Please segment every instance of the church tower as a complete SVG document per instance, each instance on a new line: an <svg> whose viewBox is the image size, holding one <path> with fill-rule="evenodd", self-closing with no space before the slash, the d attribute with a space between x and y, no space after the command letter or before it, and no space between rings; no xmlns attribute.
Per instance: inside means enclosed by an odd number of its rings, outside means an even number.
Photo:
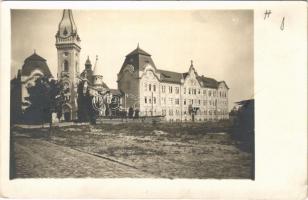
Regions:
<svg viewBox="0 0 308 200"><path fill-rule="evenodd" d="M66 121L73 120L77 118L77 88L79 72L79 57L81 48L80 45L80 41L81 41L77 32L77 28L73 18L72 11L66 8L63 12L62 18L58 26L58 30L56 34L56 44L58 61L58 65L57 78L62 81L66 90L65 99L66 103L63 107L63 113Z"/></svg>

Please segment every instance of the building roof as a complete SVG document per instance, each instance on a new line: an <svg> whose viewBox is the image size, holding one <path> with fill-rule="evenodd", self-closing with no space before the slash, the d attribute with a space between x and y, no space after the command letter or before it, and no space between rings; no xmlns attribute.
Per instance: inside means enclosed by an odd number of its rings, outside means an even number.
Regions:
<svg viewBox="0 0 308 200"><path fill-rule="evenodd" d="M146 64L150 64L152 66L156 69L156 67L151 57L151 55L146 52L139 47L139 43L137 47L137 48L127 55L126 57L119 73L121 73L126 66L129 65L133 65L135 71L143 70L146 65Z"/></svg>
<svg viewBox="0 0 308 200"><path fill-rule="evenodd" d="M181 80L183 76L182 73L179 73L170 71L162 70L158 69L157 71L161 74L160 79L162 82L175 83L181 83Z"/></svg>
<svg viewBox="0 0 308 200"><path fill-rule="evenodd" d="M52 75L46 62L46 59L43 58L34 52L32 55L25 59L24 63L22 67L21 74L23 76L29 76L33 71L37 69L41 71L44 75L48 77L52 77Z"/></svg>
<svg viewBox="0 0 308 200"><path fill-rule="evenodd" d="M139 47L139 43L138 42L137 48L128 54L127 56L138 54L149 56L152 56L150 54L143 50Z"/></svg>
<svg viewBox="0 0 308 200"><path fill-rule="evenodd" d="M197 78L199 82L202 82L203 87L212 88L213 88L217 89L218 87L218 83L215 79L202 76L198 76Z"/></svg>
<svg viewBox="0 0 308 200"><path fill-rule="evenodd" d="M225 81L219 81L221 82L217 82L219 83L217 84L224 83L227 89L229 89L229 88Z"/></svg>

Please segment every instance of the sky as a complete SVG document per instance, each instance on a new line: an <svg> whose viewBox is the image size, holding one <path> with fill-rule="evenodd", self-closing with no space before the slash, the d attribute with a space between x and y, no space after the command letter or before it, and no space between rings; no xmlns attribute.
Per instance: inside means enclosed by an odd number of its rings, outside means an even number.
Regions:
<svg viewBox="0 0 308 200"><path fill-rule="evenodd" d="M88 55L93 65L97 54L99 58L99 72L103 75L104 81L110 88L117 88L117 75L124 61L126 55L135 49L139 42L140 48L151 54L157 68L177 72L187 72L189 68L191 59L199 75L213 78L219 81L225 80L229 88L229 110L234 106L233 102L253 98L254 91L253 56L253 10L247 10L73 10L73 15L81 41L80 64L80 71L84 70L84 64ZM52 74L56 78L57 70L57 53L55 45L55 37L63 10L11 10L11 37L12 43L11 78L15 77L18 69L22 67L24 60L34 52L46 59Z"/></svg>

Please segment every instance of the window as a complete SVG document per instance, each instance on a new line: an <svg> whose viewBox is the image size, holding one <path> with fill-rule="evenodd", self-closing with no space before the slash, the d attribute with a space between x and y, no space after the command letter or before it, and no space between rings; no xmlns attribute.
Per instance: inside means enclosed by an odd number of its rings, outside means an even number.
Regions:
<svg viewBox="0 0 308 200"><path fill-rule="evenodd" d="M209 91L208 94L208 96L211 96L211 91Z"/></svg>
<svg viewBox="0 0 308 200"><path fill-rule="evenodd" d="M186 88L184 88L184 94L186 94Z"/></svg>
<svg viewBox="0 0 308 200"><path fill-rule="evenodd" d="M155 93L156 89L156 85L153 85L153 90Z"/></svg>
<svg viewBox="0 0 308 200"><path fill-rule="evenodd" d="M191 94L191 88L189 88L188 94Z"/></svg>
<svg viewBox="0 0 308 200"><path fill-rule="evenodd" d="M150 97L149 99L149 103L151 104L152 103L152 99Z"/></svg>
<svg viewBox="0 0 308 200"><path fill-rule="evenodd" d="M147 102L147 97L145 97L145 105Z"/></svg>
<svg viewBox="0 0 308 200"><path fill-rule="evenodd" d="M200 89L198 89L198 94L200 94Z"/></svg>
<svg viewBox="0 0 308 200"><path fill-rule="evenodd" d="M206 95L206 90L203 90L203 94Z"/></svg>
<svg viewBox="0 0 308 200"><path fill-rule="evenodd" d="M186 105L186 99L184 99L184 105Z"/></svg>
<svg viewBox="0 0 308 200"><path fill-rule="evenodd" d="M178 105L179 105L179 99L175 99L175 104Z"/></svg>
<svg viewBox="0 0 308 200"><path fill-rule="evenodd" d="M175 90L176 94L179 94L179 87L175 87Z"/></svg>
<svg viewBox="0 0 308 200"><path fill-rule="evenodd" d="M166 98L162 98L163 105L164 104L166 104Z"/></svg>
<svg viewBox="0 0 308 200"><path fill-rule="evenodd" d="M149 91L151 91L151 84L149 84Z"/></svg>
<svg viewBox="0 0 308 200"><path fill-rule="evenodd" d="M201 100L199 98L198 103L199 106L201 104Z"/></svg>
<svg viewBox="0 0 308 200"><path fill-rule="evenodd" d="M162 93L165 93L165 86L162 86Z"/></svg>
<svg viewBox="0 0 308 200"><path fill-rule="evenodd" d="M69 71L69 64L67 60L64 60L64 71L67 72Z"/></svg>
<svg viewBox="0 0 308 200"><path fill-rule="evenodd" d="M162 115L165 116L166 114L166 109L163 109L162 111Z"/></svg>
<svg viewBox="0 0 308 200"><path fill-rule="evenodd" d="M203 104L205 107L206 103L206 100L203 100Z"/></svg>
<svg viewBox="0 0 308 200"><path fill-rule="evenodd" d="M147 91L147 83L145 83L144 86L145 91Z"/></svg>
<svg viewBox="0 0 308 200"><path fill-rule="evenodd" d="M171 109L169 109L169 115L172 116L173 116L173 110Z"/></svg>
<svg viewBox="0 0 308 200"><path fill-rule="evenodd" d="M172 93L172 86L169 86L169 93Z"/></svg>
<svg viewBox="0 0 308 200"><path fill-rule="evenodd" d="M153 103L156 104L156 97L153 97Z"/></svg>
<svg viewBox="0 0 308 200"><path fill-rule="evenodd" d="M171 98L169 99L171 106L173 103L173 98Z"/></svg>

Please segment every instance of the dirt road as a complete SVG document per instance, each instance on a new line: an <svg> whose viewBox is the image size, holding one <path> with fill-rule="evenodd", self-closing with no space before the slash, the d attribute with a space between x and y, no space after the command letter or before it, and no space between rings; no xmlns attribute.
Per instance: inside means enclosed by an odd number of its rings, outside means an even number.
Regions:
<svg viewBox="0 0 308 200"><path fill-rule="evenodd" d="M98 178L101 177L107 178L111 177L115 178L120 177L153 177L153 176L136 169L109 160L71 149L72 148L60 146L40 139L34 139L22 137L15 137L15 143L16 173L16 177L21 178L45 178L50 177L54 178L85 177L94 177Z"/></svg>

